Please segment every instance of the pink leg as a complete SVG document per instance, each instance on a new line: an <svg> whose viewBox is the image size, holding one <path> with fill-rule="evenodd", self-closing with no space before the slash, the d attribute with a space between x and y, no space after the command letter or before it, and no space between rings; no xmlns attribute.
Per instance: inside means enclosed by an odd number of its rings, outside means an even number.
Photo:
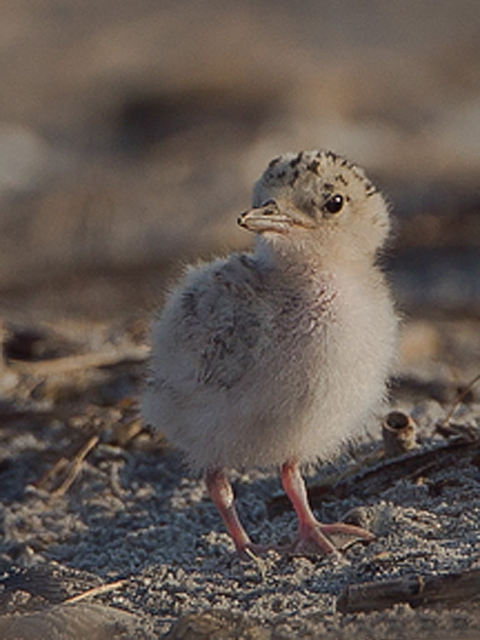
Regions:
<svg viewBox="0 0 480 640"><path fill-rule="evenodd" d="M245 555L245 549L252 547L251 541L240 521L234 503L234 494L230 483L226 475L223 470L207 471L206 478L206 483L209 494L217 509L220 514L228 532L234 541L237 551L241 556Z"/></svg>
<svg viewBox="0 0 480 640"><path fill-rule="evenodd" d="M283 464L281 471L281 478L283 487L293 506L297 515L299 524L297 538L291 549L294 552L298 553L315 551L324 554L330 554L336 552L337 548L327 536L338 536L352 540L359 539L370 541L374 539L373 535L367 531L356 526L340 523L325 525L317 521L309 505L305 484L299 470L297 462L293 460Z"/></svg>

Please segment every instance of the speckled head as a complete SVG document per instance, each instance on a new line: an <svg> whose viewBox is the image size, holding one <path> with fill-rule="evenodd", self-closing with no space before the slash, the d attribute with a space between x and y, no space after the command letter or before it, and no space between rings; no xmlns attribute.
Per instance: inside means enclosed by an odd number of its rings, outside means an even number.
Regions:
<svg viewBox="0 0 480 640"><path fill-rule="evenodd" d="M279 236L286 236L303 244L315 242L317 247L325 249L329 242L338 247L340 242L346 249L356 253L374 253L384 242L390 227L388 210L382 195L366 176L363 169L341 156L329 151L304 151L297 154L287 153L272 160L254 187L253 196L253 208L239 218L239 225L263 235L266 239L277 243L282 242Z"/></svg>

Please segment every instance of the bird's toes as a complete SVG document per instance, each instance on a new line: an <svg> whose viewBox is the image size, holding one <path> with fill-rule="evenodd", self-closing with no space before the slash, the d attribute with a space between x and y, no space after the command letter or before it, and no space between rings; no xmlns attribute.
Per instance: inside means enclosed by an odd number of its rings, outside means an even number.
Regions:
<svg viewBox="0 0 480 640"><path fill-rule="evenodd" d="M376 536L369 531L360 527L340 522L341 523L327 524L318 524L319 528L324 536L328 537L328 538L338 550L343 550L357 542L362 542L366 543L374 541Z"/></svg>
<svg viewBox="0 0 480 640"><path fill-rule="evenodd" d="M342 523L337 523L329 525L318 524L300 533L290 547L290 553L294 555L317 556L319 555L333 557L338 557L339 553L347 548L357 542L370 542L376 538L369 532L359 527Z"/></svg>

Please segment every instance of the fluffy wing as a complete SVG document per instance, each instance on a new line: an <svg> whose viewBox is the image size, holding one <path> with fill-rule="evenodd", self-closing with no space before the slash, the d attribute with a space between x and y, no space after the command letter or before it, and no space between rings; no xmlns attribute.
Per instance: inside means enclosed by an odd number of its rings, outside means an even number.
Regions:
<svg viewBox="0 0 480 640"><path fill-rule="evenodd" d="M197 281L190 283L181 293L182 316L181 329L185 346L196 354L197 381L202 384L231 388L239 379L243 377L259 356L262 329L265 321L262 317L262 301L249 278L245 278L245 273L238 274L231 264L225 264L201 274ZM237 269L243 268L238 264Z"/></svg>

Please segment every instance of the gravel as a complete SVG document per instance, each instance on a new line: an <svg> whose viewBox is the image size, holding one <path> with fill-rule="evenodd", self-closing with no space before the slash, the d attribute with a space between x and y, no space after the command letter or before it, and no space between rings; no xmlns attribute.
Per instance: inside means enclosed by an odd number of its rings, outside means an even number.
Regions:
<svg viewBox="0 0 480 640"><path fill-rule="evenodd" d="M322 501L316 515L329 523L349 515L365 522L378 537L370 545L354 544L336 558L281 557L273 551L259 561L240 561L200 478L190 476L179 454L144 432L121 446L112 434L131 421L136 409L123 400L112 407L101 406L99 388L74 402L66 398L51 405L34 384L38 395L20 410L18 399L3 406L0 444L0 624L17 624L26 638L84 637L84 620L91 621L91 637L114 637L112 628L130 638L299 638L434 638L479 637L480 614L476 600L415 608L401 602L388 609L366 613L341 613L337 601L347 586L411 576L435 576L480 569L480 463L478 453L458 458L442 468L426 468L362 496L360 491ZM256 471L247 473L231 472L240 514L254 541L283 543L294 535L295 518L290 510L271 516L270 499L282 493L277 473ZM308 485L349 477L381 463L381 429L377 423L363 439L351 445L340 458L308 471ZM405 387L395 404L416 418L418 451L445 447L445 439L434 432L434 425L447 409L431 398L407 400ZM141 364L129 364L129 378L121 366L102 387L111 399L114 386L119 383L128 398L136 398ZM480 404L474 396L471 402L458 407L453 421L469 427L473 451L477 451ZM67 473L61 459L72 460L91 435L92 424L101 436L80 464L71 486L61 484ZM41 631L37 620L55 621L57 631ZM32 627L37 635L27 636Z"/></svg>

